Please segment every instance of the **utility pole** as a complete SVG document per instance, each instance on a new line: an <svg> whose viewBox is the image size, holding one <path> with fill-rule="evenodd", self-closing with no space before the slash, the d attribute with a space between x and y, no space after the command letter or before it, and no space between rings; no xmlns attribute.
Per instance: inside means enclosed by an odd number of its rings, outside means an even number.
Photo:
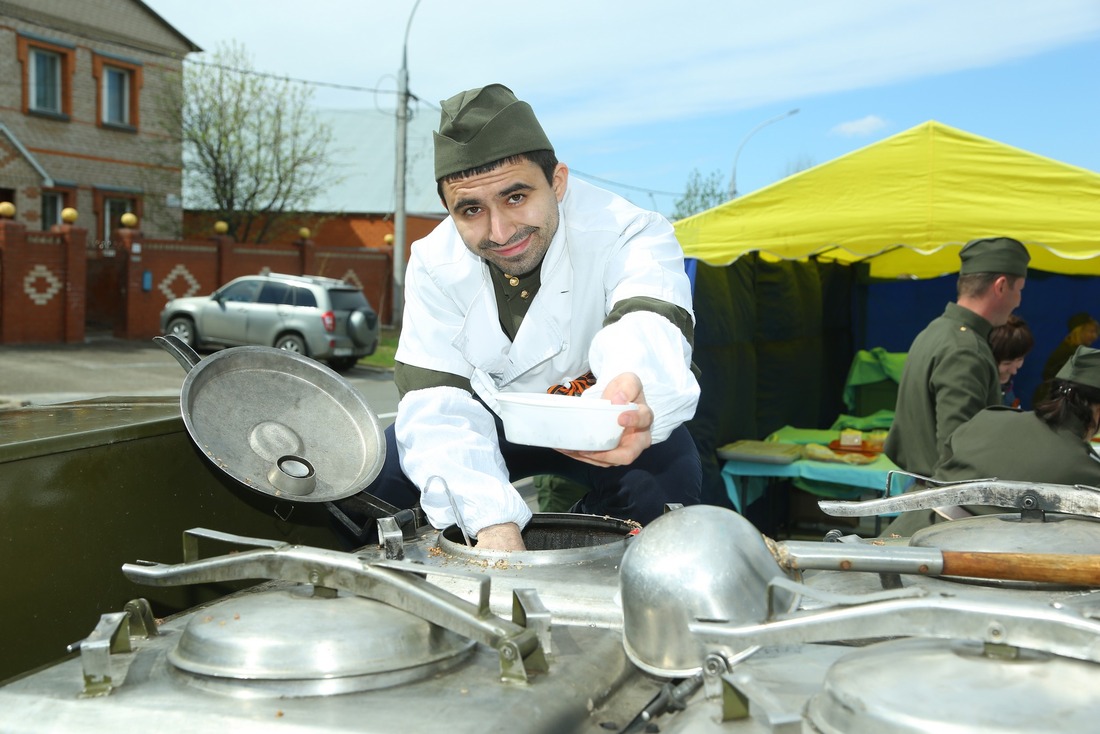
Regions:
<svg viewBox="0 0 1100 734"><path fill-rule="evenodd" d="M398 101L396 113L396 138L395 205L393 255L393 288L392 297L393 311L392 316L393 328L400 330L403 319L404 297L404 285L406 266L407 221L406 208L406 176L408 109L409 98L407 58L408 40L412 22L421 0L416 0L408 18L402 52L402 61L398 76Z"/></svg>

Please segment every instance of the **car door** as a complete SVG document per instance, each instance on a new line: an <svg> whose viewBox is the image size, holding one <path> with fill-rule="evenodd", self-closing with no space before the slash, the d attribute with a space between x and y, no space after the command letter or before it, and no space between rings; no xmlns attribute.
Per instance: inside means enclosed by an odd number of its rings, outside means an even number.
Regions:
<svg viewBox="0 0 1100 734"><path fill-rule="evenodd" d="M262 346L272 346L285 321L287 305L291 298L291 289L287 284L277 281L266 281L260 290L256 302L250 310L247 326L247 343Z"/></svg>
<svg viewBox="0 0 1100 734"><path fill-rule="evenodd" d="M213 294L211 301L204 310L203 322L198 327L205 340L228 345L246 344L249 313L261 288L262 280L253 278L237 280L232 282Z"/></svg>

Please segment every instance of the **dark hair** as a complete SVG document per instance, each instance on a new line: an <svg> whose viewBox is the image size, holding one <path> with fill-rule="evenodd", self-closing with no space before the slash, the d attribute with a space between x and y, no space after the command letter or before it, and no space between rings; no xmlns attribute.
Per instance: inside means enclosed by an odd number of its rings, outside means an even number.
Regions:
<svg viewBox="0 0 1100 734"><path fill-rule="evenodd" d="M1015 360L1026 356L1031 350L1034 344L1034 337L1026 322L1021 318L1015 315L1011 315L1006 323L991 330L989 337L989 342L995 359L998 363Z"/></svg>
<svg viewBox="0 0 1100 734"><path fill-rule="evenodd" d="M1035 405L1035 413L1052 428L1064 427L1078 421L1091 428L1093 421L1092 405L1100 404L1100 389L1080 383L1055 378L1051 380L1047 398Z"/></svg>
<svg viewBox="0 0 1100 734"><path fill-rule="evenodd" d="M981 272L975 273L960 274L957 283L957 296L979 297L986 293L996 280L1002 276L1006 278L1009 285L1014 286L1023 277L1014 275L1002 273Z"/></svg>
<svg viewBox="0 0 1100 734"><path fill-rule="evenodd" d="M548 183L552 184L554 171L558 163L555 152L551 150L539 150L519 154L494 161L455 173L446 175L437 182L437 193L441 201L444 201L442 190L443 183L467 178L489 172L496 169L505 164L529 161L541 168L546 178Z"/></svg>

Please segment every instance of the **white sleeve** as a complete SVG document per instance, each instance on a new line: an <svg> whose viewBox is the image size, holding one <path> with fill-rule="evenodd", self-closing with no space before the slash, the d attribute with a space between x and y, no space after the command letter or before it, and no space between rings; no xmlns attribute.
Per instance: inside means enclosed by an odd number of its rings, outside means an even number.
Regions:
<svg viewBox="0 0 1100 734"><path fill-rule="evenodd" d="M593 339L589 352L590 367L598 379L595 385L583 393L581 397L601 397L605 386L613 378L626 372L634 372L641 379L646 401L655 415L651 430L653 444L665 440L677 426L694 416L700 393L699 385L691 369L691 349L681 330L664 317L652 312L638 311L626 314L619 320L601 329Z"/></svg>
<svg viewBox="0 0 1100 734"><path fill-rule="evenodd" d="M395 430L402 469L406 475L421 491L421 506L431 524L440 530L456 522L445 487L449 488L459 509L465 529L473 536L489 525L512 522L524 527L532 517L532 512L518 492L509 482L507 469L500 452L493 416L464 390L452 387L435 387L408 392L399 404Z"/></svg>

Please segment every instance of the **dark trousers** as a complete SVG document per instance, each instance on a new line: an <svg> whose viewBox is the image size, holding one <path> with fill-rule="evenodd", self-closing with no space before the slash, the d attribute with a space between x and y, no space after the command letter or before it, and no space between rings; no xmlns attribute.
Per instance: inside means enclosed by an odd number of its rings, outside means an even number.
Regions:
<svg viewBox="0 0 1100 734"><path fill-rule="evenodd" d="M590 488L589 492L570 510L577 513L601 515L647 524L661 515L665 503L699 504L701 490L701 462L694 441L682 424L666 440L647 449L631 465L602 468L577 461L554 450L511 443L504 436L502 424L497 416L496 425L500 448L512 481L543 474L562 476ZM404 474L400 466L393 425L386 430L386 450L385 465L376 480L366 488L366 492L399 508L411 508L419 501L420 492Z"/></svg>

